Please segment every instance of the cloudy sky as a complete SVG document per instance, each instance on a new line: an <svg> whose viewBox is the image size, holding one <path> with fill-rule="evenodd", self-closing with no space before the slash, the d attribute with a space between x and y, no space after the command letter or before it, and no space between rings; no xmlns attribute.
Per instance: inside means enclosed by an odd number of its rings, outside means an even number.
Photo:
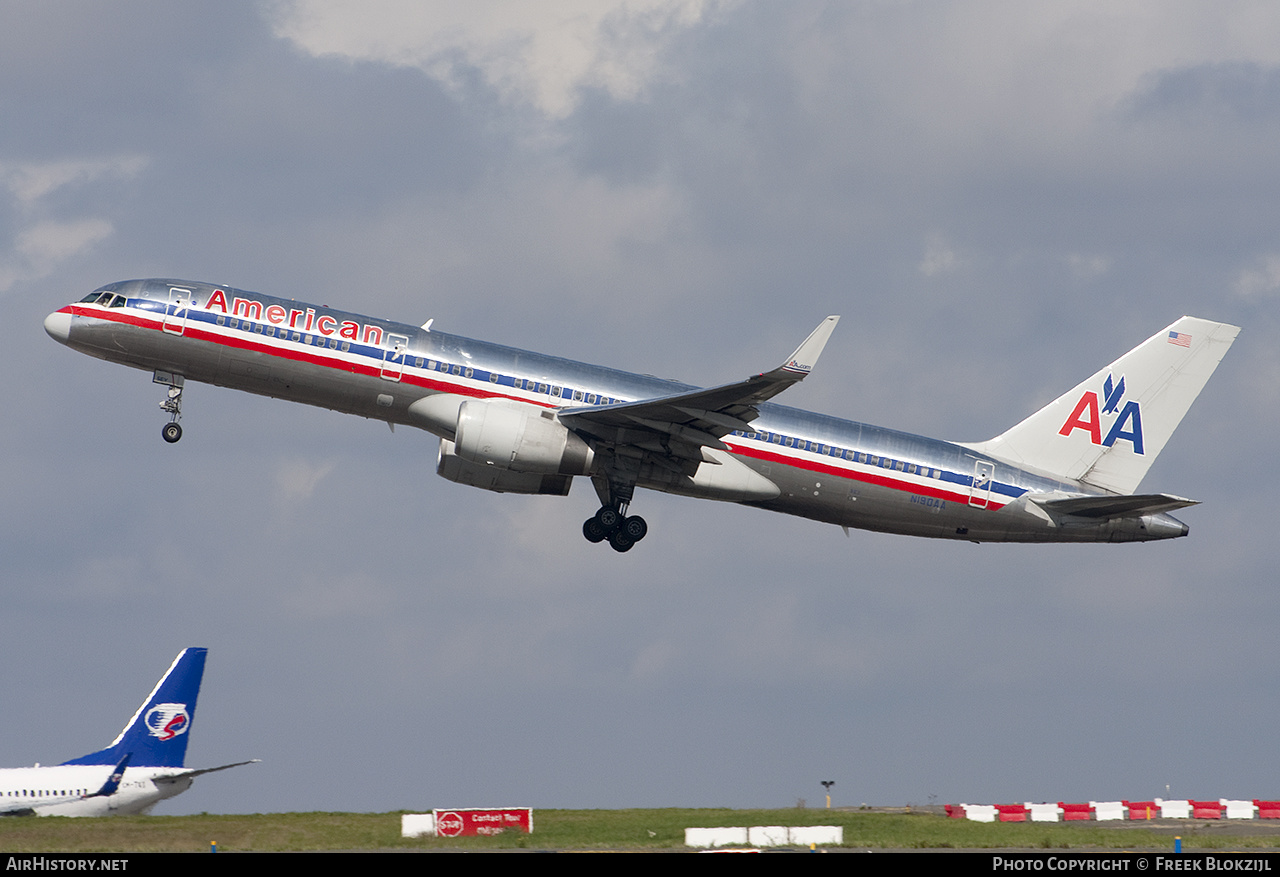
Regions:
<svg viewBox="0 0 1280 877"><path fill-rule="evenodd" d="M838 805L1175 797L1280 797L1273 733L1280 720L1273 467L1280 394L1280 11L1267 2L594 2L149 2L0 4L0 364L3 368L0 684L7 720L0 765L59 762L105 745L182 646L212 650L187 760L198 767L258 756L264 763L204 778L159 813L393 809L508 804L539 807L778 806L820 802L828 778ZM727 382L775 365L829 312L844 315L816 372L783 401L838 416L961 441L994 436L1184 313L1242 325L1242 335L1141 486L1204 500L1183 514L1190 538L1146 545L1028 546L945 543L853 531L733 506L641 493L632 508L650 521L650 537L626 556L584 542L579 525L597 506L585 481L566 498L511 498L449 483L434 475L436 440L424 433L201 385L188 387L180 445L160 441L162 391L145 374L75 354L44 335L42 317L107 281L174 276L282 295L697 384Z"/></svg>

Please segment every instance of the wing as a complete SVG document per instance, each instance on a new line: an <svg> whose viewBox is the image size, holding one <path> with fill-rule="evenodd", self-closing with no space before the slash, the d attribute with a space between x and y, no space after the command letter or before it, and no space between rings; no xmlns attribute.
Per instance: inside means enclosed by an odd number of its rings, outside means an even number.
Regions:
<svg viewBox="0 0 1280 877"><path fill-rule="evenodd" d="M560 412L559 418L567 427L613 445L631 445L654 452L697 457L699 447L727 450L720 437L736 430L750 430L749 423L758 416L757 406L798 382L810 373L838 321L839 316L828 316L783 364L771 370L732 384L621 404L576 409Z"/></svg>

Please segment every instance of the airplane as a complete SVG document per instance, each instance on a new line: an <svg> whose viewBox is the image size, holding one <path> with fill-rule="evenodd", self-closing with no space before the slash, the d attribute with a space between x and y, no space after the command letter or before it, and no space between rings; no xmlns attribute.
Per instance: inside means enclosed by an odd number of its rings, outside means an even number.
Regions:
<svg viewBox="0 0 1280 877"><path fill-rule="evenodd" d="M254 760L192 771L183 767L189 732L193 722L207 651L203 648L188 648L179 653L168 670L114 741L102 750L56 765L0 770L0 816L85 816L133 815L149 813L158 802L188 790L196 776L258 761Z"/></svg>
<svg viewBox="0 0 1280 877"><path fill-rule="evenodd" d="M741 381L705 389L447 334L426 323L419 327L223 286L167 279L143 279L109 284L47 316L43 325L53 339L91 356L153 372L153 381L166 386L164 440L179 441L182 392L187 379L247 391L426 430L439 438L436 473L448 480L501 493L567 495L574 477L590 477L601 506L582 526L585 538L625 553L649 532L645 519L629 513L636 487L757 507L851 528L975 542L1130 542L1182 537L1189 527L1168 513L1198 503L1172 494L1134 492L1239 332L1236 326L1185 316L1002 434L984 442L948 442L789 408L768 401L811 373L839 318L829 315L781 365Z"/></svg>

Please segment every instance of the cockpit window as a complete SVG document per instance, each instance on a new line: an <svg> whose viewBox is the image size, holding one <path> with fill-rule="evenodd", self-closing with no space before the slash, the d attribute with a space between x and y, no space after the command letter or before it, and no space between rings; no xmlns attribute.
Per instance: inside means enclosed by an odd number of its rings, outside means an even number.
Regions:
<svg viewBox="0 0 1280 877"><path fill-rule="evenodd" d="M110 301L109 307L115 308L118 307L122 307L126 305L127 301L126 297L122 295L117 295Z"/></svg>

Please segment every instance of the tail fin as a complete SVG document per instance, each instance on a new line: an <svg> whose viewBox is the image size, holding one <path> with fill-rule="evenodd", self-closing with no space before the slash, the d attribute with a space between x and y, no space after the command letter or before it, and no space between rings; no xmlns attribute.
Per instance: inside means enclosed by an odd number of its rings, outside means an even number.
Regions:
<svg viewBox="0 0 1280 877"><path fill-rule="evenodd" d="M205 648L189 648L182 651L115 740L106 749L63 763L69 765L116 765L128 755L133 765L151 767L183 767L189 730L193 721L207 653Z"/></svg>
<svg viewBox="0 0 1280 877"><path fill-rule="evenodd" d="M990 441L965 445L1016 465L1123 494L1133 493L1240 331L1238 327L1185 316L1023 421Z"/></svg>

